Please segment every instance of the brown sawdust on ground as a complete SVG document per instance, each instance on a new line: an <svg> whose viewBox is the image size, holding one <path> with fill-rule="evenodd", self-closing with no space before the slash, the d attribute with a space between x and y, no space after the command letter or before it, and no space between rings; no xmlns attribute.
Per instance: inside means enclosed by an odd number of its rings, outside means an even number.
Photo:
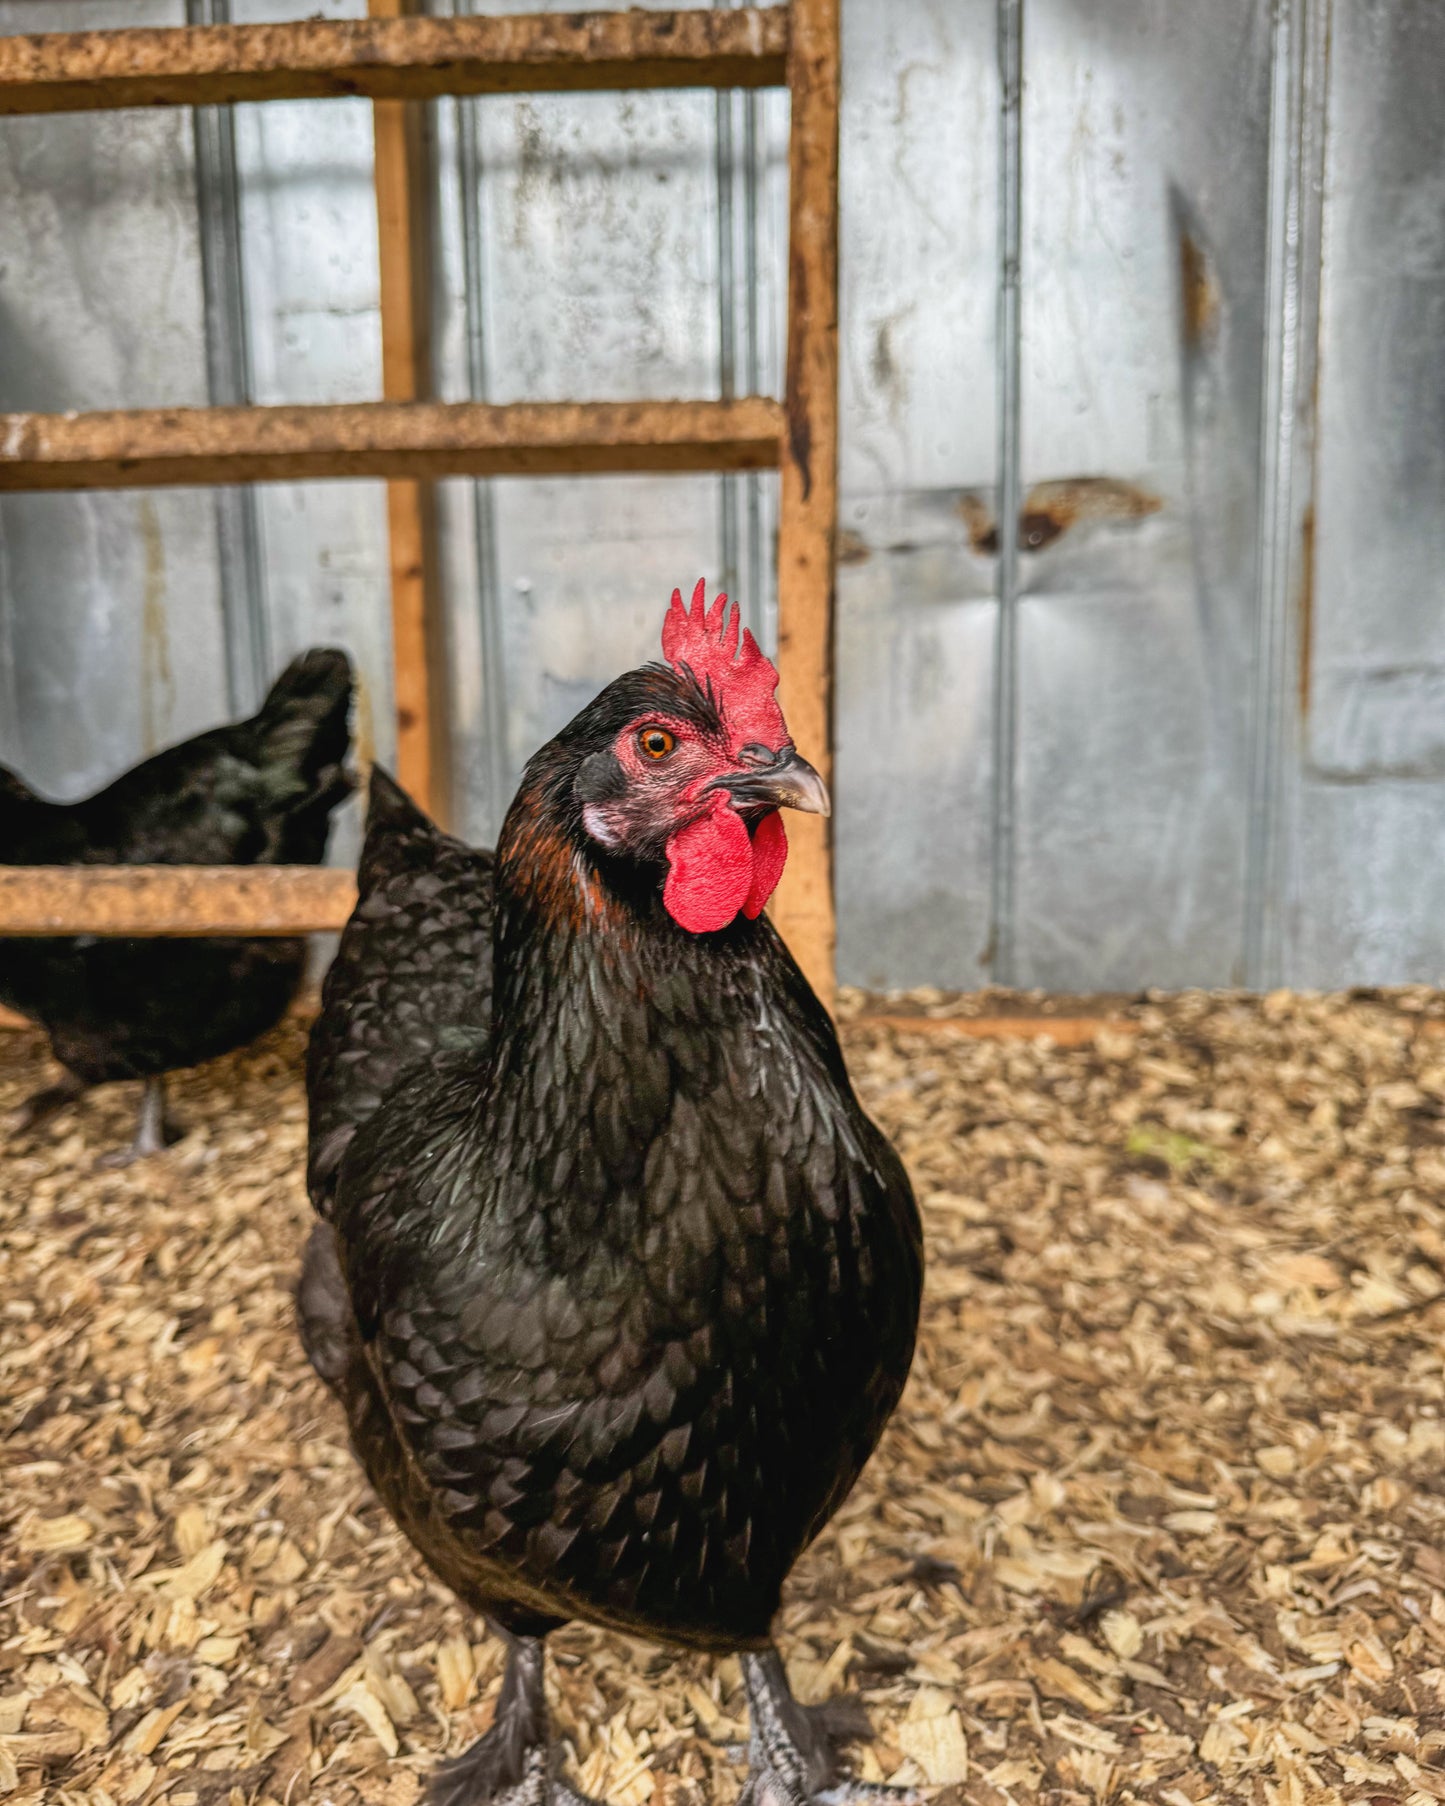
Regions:
<svg viewBox="0 0 1445 1806"><path fill-rule="evenodd" d="M1074 1048L849 1024L844 1034L862 1094L908 1158L925 1210L931 1268L919 1362L899 1416L858 1491L794 1576L779 1633L802 1696L860 1693L876 1734L855 1756L863 1775L946 1784L954 1801L1324 1802L1445 1800L1445 1386L1445 999L1416 992L1339 998L1184 998L1127 1005L1131 1025ZM175 1101L191 1132L168 1156L100 1175L93 1156L129 1136L135 1088L111 1087L6 1153L0 1170L0 1376L7 1476L0 1500L0 1790L17 1801L235 1806L256 1800L410 1805L437 1753L459 1749L488 1723L498 1656L392 1529L351 1463L339 1413L305 1366L292 1326L290 1288L304 1230L302 1025L291 1021L251 1052L180 1078ZM576 1626L553 1638L555 1717L584 1785L620 1806L734 1800L743 1714L736 1664L682 1660ZM38 1036L0 1034L0 1110L12 1109L45 1071ZM926 993L880 1006L896 1014L998 1013Z"/></svg>

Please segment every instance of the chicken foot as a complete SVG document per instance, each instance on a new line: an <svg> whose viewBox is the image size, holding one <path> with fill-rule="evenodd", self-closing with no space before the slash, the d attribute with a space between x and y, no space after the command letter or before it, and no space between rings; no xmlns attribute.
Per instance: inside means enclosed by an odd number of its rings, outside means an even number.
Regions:
<svg viewBox="0 0 1445 1806"><path fill-rule="evenodd" d="M552 1774L544 1686L544 1645L541 1637L514 1637L493 1624L489 1627L508 1644L508 1657L491 1729L460 1754L439 1765L432 1775L427 1792L428 1806L600 1806Z"/></svg>
<svg viewBox="0 0 1445 1806"><path fill-rule="evenodd" d="M78 1100L88 1088L84 1081L74 1074L67 1071L58 1082L38 1091L25 1100L11 1120L10 1127L13 1134L17 1136L26 1134L40 1127L69 1104Z"/></svg>
<svg viewBox="0 0 1445 1806"><path fill-rule="evenodd" d="M125 1168L134 1161L163 1151L180 1138L183 1132L168 1116L166 1105L165 1081L163 1075L155 1075L145 1079L134 1139L129 1147L102 1156L95 1164L102 1170Z"/></svg>
<svg viewBox="0 0 1445 1806"><path fill-rule="evenodd" d="M775 1648L764 1653L743 1655L742 1666L750 1713L749 1774L738 1806L866 1806L870 1802L903 1806L919 1798L912 1790L854 1781L840 1775L836 1744L823 1722L827 1707L804 1707L793 1697L782 1661Z"/></svg>

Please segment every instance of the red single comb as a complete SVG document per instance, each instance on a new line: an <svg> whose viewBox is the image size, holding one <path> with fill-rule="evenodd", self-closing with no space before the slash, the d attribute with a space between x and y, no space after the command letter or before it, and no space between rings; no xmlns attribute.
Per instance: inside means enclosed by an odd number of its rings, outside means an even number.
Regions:
<svg viewBox="0 0 1445 1806"><path fill-rule="evenodd" d="M741 627L739 609L720 593L708 608L705 580L700 579L695 587L690 608L684 606L680 589L674 590L661 635L664 658L678 671L687 671L704 690L709 691L728 728L732 749L756 742L776 750L790 741L774 694L779 680L775 667L762 652L750 631Z"/></svg>

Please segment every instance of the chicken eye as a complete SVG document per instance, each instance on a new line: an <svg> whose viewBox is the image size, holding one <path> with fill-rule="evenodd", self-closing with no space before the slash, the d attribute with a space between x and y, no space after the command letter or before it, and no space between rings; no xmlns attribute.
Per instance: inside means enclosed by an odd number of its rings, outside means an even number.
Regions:
<svg viewBox="0 0 1445 1806"><path fill-rule="evenodd" d="M651 760L660 760L666 757L673 751L675 744L674 736L666 730L651 726L640 731L638 739L641 750Z"/></svg>

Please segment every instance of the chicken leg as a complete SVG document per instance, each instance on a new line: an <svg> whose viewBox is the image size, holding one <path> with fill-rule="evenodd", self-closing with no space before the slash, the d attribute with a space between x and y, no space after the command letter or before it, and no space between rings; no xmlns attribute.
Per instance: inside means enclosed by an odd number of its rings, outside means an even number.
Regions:
<svg viewBox="0 0 1445 1806"><path fill-rule="evenodd" d="M99 1169L108 1170L124 1168L136 1160L161 1152L181 1137L182 1131L170 1119L167 1112L164 1075L155 1075L145 1079L134 1139L128 1148L117 1150L100 1157L96 1164Z"/></svg>
<svg viewBox="0 0 1445 1806"><path fill-rule="evenodd" d="M34 1093L22 1104L11 1120L10 1127L14 1136L24 1135L40 1127L69 1104L79 1099L88 1088L83 1080L67 1070L58 1082Z"/></svg>
<svg viewBox="0 0 1445 1806"><path fill-rule="evenodd" d="M781 1658L774 1648L763 1653L743 1655L742 1667L750 1714L749 1773L738 1806L864 1806L868 1802L904 1806L920 1797L910 1789L854 1781L840 1776L835 1745L821 1719L826 1708L805 1708L793 1697Z"/></svg>
<svg viewBox="0 0 1445 1806"><path fill-rule="evenodd" d="M428 1806L600 1806L552 1774L544 1686L544 1643L536 1636L513 1637L493 1623L490 1627L508 1646L507 1661L492 1727L463 1753L439 1765L428 1786Z"/></svg>

